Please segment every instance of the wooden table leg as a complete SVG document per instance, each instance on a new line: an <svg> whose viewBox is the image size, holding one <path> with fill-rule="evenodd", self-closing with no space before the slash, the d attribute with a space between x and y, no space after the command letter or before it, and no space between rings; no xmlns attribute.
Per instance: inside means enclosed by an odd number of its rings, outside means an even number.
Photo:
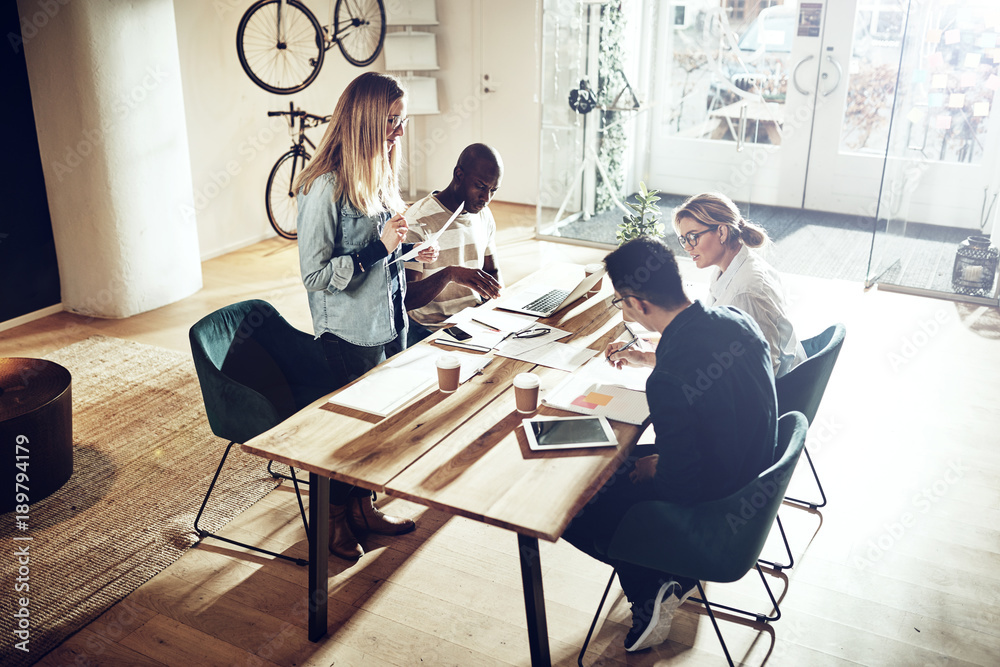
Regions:
<svg viewBox="0 0 1000 667"><path fill-rule="evenodd" d="M542 575L537 538L526 536L518 533L518 541L524 598L525 602L531 660L532 667L547 667L551 665L543 594Z"/></svg>
<svg viewBox="0 0 1000 667"><path fill-rule="evenodd" d="M310 472L309 501L309 571L308 594L308 639L313 642L319 641L327 632L328 572L329 508L330 478Z"/></svg>

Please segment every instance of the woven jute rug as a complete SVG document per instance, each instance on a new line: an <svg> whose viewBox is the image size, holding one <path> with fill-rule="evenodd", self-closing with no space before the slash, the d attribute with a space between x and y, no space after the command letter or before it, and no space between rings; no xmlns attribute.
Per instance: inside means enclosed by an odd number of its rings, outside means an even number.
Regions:
<svg viewBox="0 0 1000 667"><path fill-rule="evenodd" d="M72 373L74 471L68 482L54 494L31 505L28 531L15 531L13 513L0 516L0 534L6 547L0 566L4 588L0 594L0 665L29 665L180 557L197 540L192 523L227 443L214 435L208 425L195 369L188 354L97 335L46 356ZM264 460L233 448L200 526L213 532L275 488L276 482L267 474ZM30 635L26 653L15 646L22 641L16 634L15 604L18 597L29 597ZM19 565L13 550L30 544L29 591L14 592ZM13 541L15 535L32 537L32 541Z"/></svg>

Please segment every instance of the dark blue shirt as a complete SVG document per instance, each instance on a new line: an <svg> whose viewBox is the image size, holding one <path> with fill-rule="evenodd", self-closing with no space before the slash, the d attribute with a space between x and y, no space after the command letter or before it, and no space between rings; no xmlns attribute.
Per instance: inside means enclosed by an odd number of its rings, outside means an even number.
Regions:
<svg viewBox="0 0 1000 667"><path fill-rule="evenodd" d="M646 384L646 394L656 435L655 448L659 456L654 483L656 498L674 502L696 502L725 497L750 481L772 464L776 440L777 406L772 366L768 346L758 326L748 315L732 307L706 307L697 301L677 315L665 329L656 350L656 365Z"/></svg>

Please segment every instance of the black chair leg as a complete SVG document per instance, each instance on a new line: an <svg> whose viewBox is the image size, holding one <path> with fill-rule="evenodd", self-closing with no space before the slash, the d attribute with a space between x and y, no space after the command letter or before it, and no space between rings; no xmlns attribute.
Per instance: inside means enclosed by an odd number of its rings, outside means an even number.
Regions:
<svg viewBox="0 0 1000 667"><path fill-rule="evenodd" d="M597 623L599 616L607 597L617 572L613 570L590 627L578 657L578 663L579 667L584 667L583 663L583 659Z"/></svg>
<svg viewBox="0 0 1000 667"><path fill-rule="evenodd" d="M794 559L779 515L777 515L776 519L788 558L788 563L782 564L762 559L758 559L758 563L766 565L779 572L784 569L789 569L793 567L794 563Z"/></svg>
<svg viewBox="0 0 1000 667"><path fill-rule="evenodd" d="M698 591L701 598L699 601L704 605L713 625L730 667L734 667L734 663L731 657L715 616L712 610L713 603L709 603L700 582L697 582Z"/></svg>
<svg viewBox="0 0 1000 667"><path fill-rule="evenodd" d="M827 504L827 499L811 457L807 448L803 446L803 451L809 464L822 500L819 502L798 499L785 496L786 501L809 507L814 510L823 507Z"/></svg>
<svg viewBox="0 0 1000 667"><path fill-rule="evenodd" d="M733 607L713 602L708 602L705 598L700 599L692 596L690 599L696 602L746 616L760 623L773 622L780 619L781 613L777 602L764 576L759 564L754 564L759 575L775 611L774 615L770 616ZM699 584L699 592L702 592Z"/></svg>
<svg viewBox="0 0 1000 667"><path fill-rule="evenodd" d="M275 557L291 561L301 566L309 565L307 560L281 554L259 547L236 541L202 529L199 527L198 523L202 515L229 453L235 442L230 442L226 449L203 501L194 522L194 528L200 538L209 537Z"/></svg>
<svg viewBox="0 0 1000 667"><path fill-rule="evenodd" d="M272 477L277 478L293 481L294 471L289 465L289 471L293 476L286 475L280 472L275 471L272 467L275 461L268 460L267 470ZM305 479L298 482L302 484L307 485L310 483Z"/></svg>

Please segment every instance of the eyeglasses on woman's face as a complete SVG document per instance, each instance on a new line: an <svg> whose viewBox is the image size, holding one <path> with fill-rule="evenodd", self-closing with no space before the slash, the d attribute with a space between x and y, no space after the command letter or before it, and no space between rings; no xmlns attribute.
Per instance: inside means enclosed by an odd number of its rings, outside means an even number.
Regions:
<svg viewBox="0 0 1000 667"><path fill-rule="evenodd" d="M698 232L690 232L684 235L678 236L677 239L682 247L693 247L697 246L700 236L712 231L717 228L711 228Z"/></svg>
<svg viewBox="0 0 1000 667"><path fill-rule="evenodd" d="M390 128L390 133L394 132L401 128L405 128L409 120L409 116L391 115L388 118L388 124Z"/></svg>

